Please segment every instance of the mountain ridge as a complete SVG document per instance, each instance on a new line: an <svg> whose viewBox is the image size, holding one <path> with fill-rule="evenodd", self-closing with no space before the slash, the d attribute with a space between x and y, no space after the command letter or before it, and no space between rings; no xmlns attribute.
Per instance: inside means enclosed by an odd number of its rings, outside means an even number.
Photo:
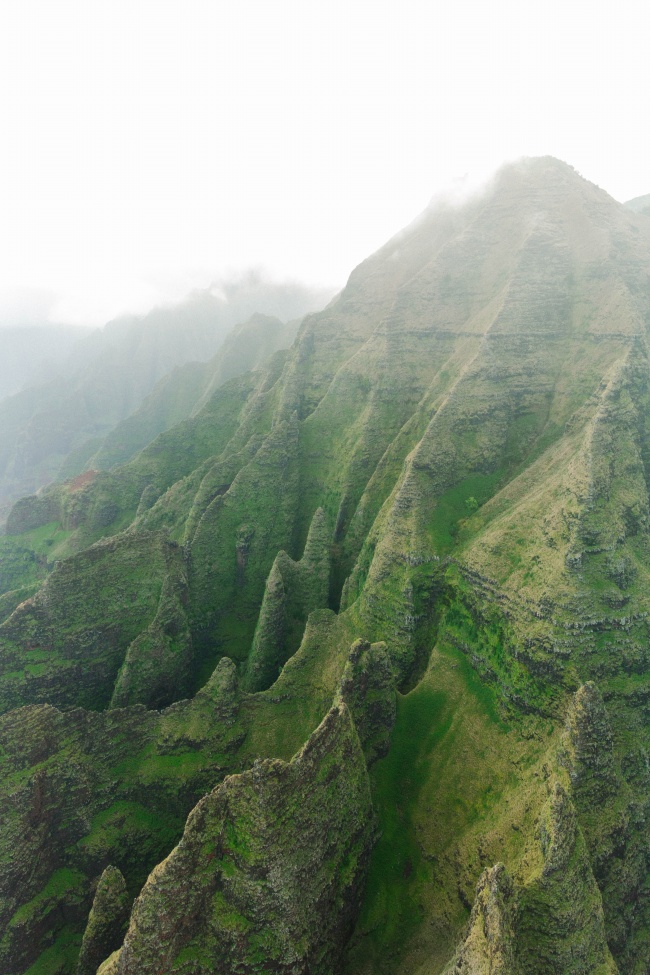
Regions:
<svg viewBox="0 0 650 975"><path fill-rule="evenodd" d="M290 320L328 299L330 292L314 291L297 284L271 284L252 274L240 281L223 284L223 294L208 290L193 293L178 305L156 308L143 316L127 316L108 323L103 329L93 330L70 350L48 377L30 385L0 402L0 514L17 498L57 480L82 472L114 428L137 410L156 384L175 366L212 359L235 326L250 319L250 315L275 307ZM235 360L240 359L235 371L251 368L255 361L252 345L259 342L260 352L267 355L292 338L292 328L269 343L262 328L251 332L238 353L232 339L228 351L231 374ZM132 447L135 452L147 443L140 440ZM151 437L160 430L151 429ZM174 419L184 418L180 412Z"/></svg>
<svg viewBox="0 0 650 975"><path fill-rule="evenodd" d="M345 953L335 964L348 975L489 971L638 973L647 964L650 905L645 887L648 864L647 729L650 407L650 226L558 160L544 157L505 167L482 195L457 208L438 203L354 271L342 293L326 309L303 320L293 345L256 371L224 383L192 418L160 435L125 465L99 474L77 491L58 487L19 502L9 518L7 543L63 559L36 595L25 598L0 626L0 685L8 710L2 719L6 762L21 762L16 817L36 808L44 836L56 837L56 810L64 801L61 780L75 720L95 728L70 774L79 790L103 740L107 759L94 770L92 830L77 822L65 850L57 840L11 919L3 957L36 960L42 950L69 972L92 904L92 883L110 863L121 870L136 905L130 920L135 933L164 864L142 886L162 847L175 863L182 854L181 826L193 805L232 771L263 770L266 759L289 761L343 701L366 761L376 832L367 866L350 840L348 867L365 891ZM182 904L203 888L202 866L193 863L160 921L147 909L147 935L130 937L105 966L149 964L149 945L171 946L155 963L165 972L228 970L208 930L196 934L189 953L174 940L188 921ZM248 945L273 912L254 907L224 881L213 922ZM254 822L242 811L233 823L239 878L258 839ZM133 812L120 818L125 800L150 809L158 791L168 797L173 781L178 791L173 821ZM22 722L51 720L61 728L44 765ZM279 804L283 843L300 850L304 826L288 794ZM305 938L341 925L349 902L313 910ZM130 606L129 585L142 596L108 647L104 637L116 600ZM121 737L140 719L149 738L118 762ZM69 681L77 646L96 683ZM326 837L336 821L325 802L309 828ZM313 774L325 782L338 766L334 744ZM256 956L239 959L247 971L275 956L263 937ZM103 600L86 601L90 564L103 586ZM47 927L59 903L77 919L72 926ZM49 821L37 785L40 765L52 791ZM209 858L221 849L217 827L200 837ZM148 856L123 858L145 829ZM174 677L153 700L151 675ZM311 963L299 954L281 962L307 972ZM59 893L51 878L75 870Z"/></svg>

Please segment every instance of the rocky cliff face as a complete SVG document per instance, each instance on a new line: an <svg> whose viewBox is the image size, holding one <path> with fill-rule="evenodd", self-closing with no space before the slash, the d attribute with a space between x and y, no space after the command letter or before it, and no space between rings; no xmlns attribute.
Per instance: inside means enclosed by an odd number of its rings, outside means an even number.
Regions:
<svg viewBox="0 0 650 975"><path fill-rule="evenodd" d="M103 959L118 948L126 929L129 916L130 900L123 875L116 867L108 866L100 876L82 942L77 969L77 975L95 975Z"/></svg>
<svg viewBox="0 0 650 975"><path fill-rule="evenodd" d="M55 969L57 964L70 971L85 928L85 955L96 959L97 944L109 944L115 933L110 924L101 920L106 914L106 900L119 900L114 873L104 877L105 869L122 871L131 902L152 867L163 858L180 835L188 812L199 798L237 764L235 754L247 732L238 719L239 704L232 664L224 659L204 689L190 702L182 702L160 713L140 706L96 713L78 709L62 712L48 705L32 705L0 717L1 807L3 811L0 919L0 969L13 975L26 971L44 952ZM96 911L86 925L94 896ZM96 887L100 875L108 883Z"/></svg>
<svg viewBox="0 0 650 975"><path fill-rule="evenodd" d="M189 817L181 842L150 876L134 906L124 946L100 968L102 975L180 972L258 971L261 966L288 973L329 973L336 969L357 912L374 827L365 762L346 706L333 709L290 764L275 759L258 764L249 772L229 778L199 803Z"/></svg>
<svg viewBox="0 0 650 975"><path fill-rule="evenodd" d="M483 873L478 883L467 936L456 957L446 970L445 975L514 975L516 970L514 956L516 905L512 880L508 875L503 864L498 864Z"/></svg>
<svg viewBox="0 0 650 975"><path fill-rule="evenodd" d="M571 800L562 785L556 783L538 823L538 839L541 856L540 868L523 884L514 884L501 863L485 871L479 880L467 936L444 975L481 975L491 973L511 974L564 972L612 974L618 972L607 945L601 896L593 875Z"/></svg>
<svg viewBox="0 0 650 975"><path fill-rule="evenodd" d="M648 636L650 577L650 224L554 159L543 158L505 167L485 193L459 208L438 205L354 271L338 300L301 323L294 346L256 371L221 385L194 416L162 434L124 466L22 501L8 519L12 557L0 641L6 786L13 814L0 861L6 865L4 968L17 975L37 962L63 974L74 971L98 879L109 865L119 868L135 905L124 945L103 966L112 971L342 970L347 975L438 975L442 972L643 972L649 967ZM18 596L47 572L48 552L61 562L35 595ZM283 903L291 923L277 921Z"/></svg>

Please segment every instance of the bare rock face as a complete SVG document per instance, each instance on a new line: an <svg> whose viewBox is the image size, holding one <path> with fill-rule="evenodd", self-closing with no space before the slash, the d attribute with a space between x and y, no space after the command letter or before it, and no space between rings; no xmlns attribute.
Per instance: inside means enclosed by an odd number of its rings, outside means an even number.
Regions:
<svg viewBox="0 0 650 975"><path fill-rule="evenodd" d="M148 975L191 971L194 975L271 970L278 973L325 975L335 971L358 910L373 833L373 819L366 766L353 723L345 704L333 708L290 764L275 759L257 763L251 771L228 778L196 806L189 818L181 842L151 874L135 904L123 947L100 968L102 975Z"/></svg>
<svg viewBox="0 0 650 975"><path fill-rule="evenodd" d="M100 877L82 944L77 969L77 975L95 975L98 967L106 956L118 947L126 929L129 915L130 901L123 875L118 868L108 865Z"/></svg>

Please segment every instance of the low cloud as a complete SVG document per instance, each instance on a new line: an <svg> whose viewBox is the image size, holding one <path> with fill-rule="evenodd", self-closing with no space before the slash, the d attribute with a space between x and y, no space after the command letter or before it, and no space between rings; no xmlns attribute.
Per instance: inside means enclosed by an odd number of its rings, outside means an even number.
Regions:
<svg viewBox="0 0 650 975"><path fill-rule="evenodd" d="M43 289L33 288L16 288L4 289L0 288L0 327L19 327L48 324L53 320L52 313L57 303L58 297L55 292Z"/></svg>

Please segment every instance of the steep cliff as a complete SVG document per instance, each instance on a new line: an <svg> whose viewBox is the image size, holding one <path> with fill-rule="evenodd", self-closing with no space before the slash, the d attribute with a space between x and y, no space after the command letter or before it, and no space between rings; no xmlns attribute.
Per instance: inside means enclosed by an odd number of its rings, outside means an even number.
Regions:
<svg viewBox="0 0 650 975"><path fill-rule="evenodd" d="M369 786L363 756L346 707L333 708L290 764L275 759L255 765L251 771L228 779L200 802L190 815L181 842L151 874L135 904L124 946L101 967L102 975L119 972L125 975L174 972L259 971L261 966L279 972L327 975L336 969L358 907L373 830Z"/></svg>
<svg viewBox="0 0 650 975"><path fill-rule="evenodd" d="M15 804L0 863L14 862L3 883L9 920L2 962L15 975L36 964L72 974L100 875L110 865L120 869L135 905L120 953L104 961L104 971L167 971L340 970L349 975L440 975L443 971L638 975L650 967L648 656L650 608L650 223L556 160L542 157L503 168L486 190L459 207L438 204L354 271L343 293L322 312L304 319L291 349L215 390L194 416L164 432L124 466L21 500L8 519L7 618L0 628L0 685L9 763L3 781ZM34 595L53 557L61 562ZM287 905L288 925L278 922L279 903Z"/></svg>

